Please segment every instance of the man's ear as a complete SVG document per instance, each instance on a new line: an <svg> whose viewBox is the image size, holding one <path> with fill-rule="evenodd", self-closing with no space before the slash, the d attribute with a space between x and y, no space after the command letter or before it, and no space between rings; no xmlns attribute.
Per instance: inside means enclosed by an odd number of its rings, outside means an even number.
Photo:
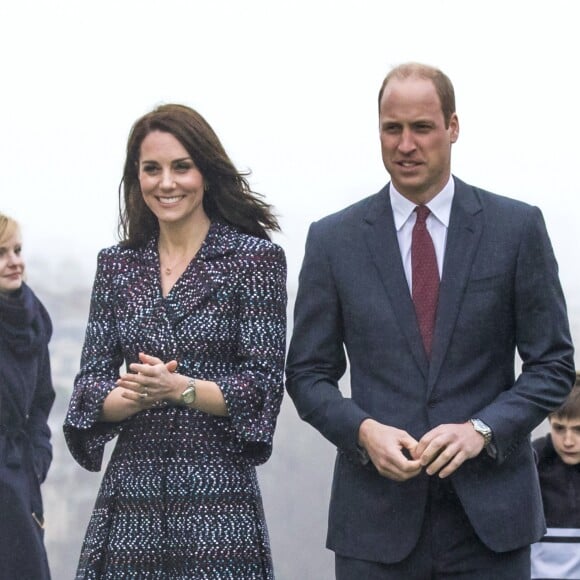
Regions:
<svg viewBox="0 0 580 580"><path fill-rule="evenodd" d="M457 114L453 113L450 119L449 123L450 139L451 143L455 143L459 136L459 122Z"/></svg>

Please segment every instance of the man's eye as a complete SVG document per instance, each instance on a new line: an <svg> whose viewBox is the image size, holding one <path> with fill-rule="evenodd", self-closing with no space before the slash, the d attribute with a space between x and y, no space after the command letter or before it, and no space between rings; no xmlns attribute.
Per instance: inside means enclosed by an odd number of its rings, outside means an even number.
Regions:
<svg viewBox="0 0 580 580"><path fill-rule="evenodd" d="M399 132L399 127L395 125L388 125L383 127L383 130L385 133L394 134L398 132Z"/></svg>

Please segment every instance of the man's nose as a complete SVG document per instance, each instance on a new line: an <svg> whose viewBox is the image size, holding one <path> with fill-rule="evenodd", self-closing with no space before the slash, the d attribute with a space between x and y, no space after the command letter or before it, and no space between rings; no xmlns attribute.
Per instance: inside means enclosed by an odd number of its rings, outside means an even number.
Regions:
<svg viewBox="0 0 580 580"><path fill-rule="evenodd" d="M414 137L411 130L405 128L402 131L400 136L399 147L400 150L405 153L408 153L414 150L415 144Z"/></svg>

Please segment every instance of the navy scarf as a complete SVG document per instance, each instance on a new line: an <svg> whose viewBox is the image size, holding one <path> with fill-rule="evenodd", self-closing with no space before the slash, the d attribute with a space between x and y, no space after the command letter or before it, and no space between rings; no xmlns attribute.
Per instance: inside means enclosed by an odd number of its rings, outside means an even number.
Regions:
<svg viewBox="0 0 580 580"><path fill-rule="evenodd" d="M18 355L34 355L39 351L46 339L45 317L43 316L42 307L36 299L33 293L27 285L23 284L19 290L10 294L0 293L0 335L7 344L9 349Z"/></svg>

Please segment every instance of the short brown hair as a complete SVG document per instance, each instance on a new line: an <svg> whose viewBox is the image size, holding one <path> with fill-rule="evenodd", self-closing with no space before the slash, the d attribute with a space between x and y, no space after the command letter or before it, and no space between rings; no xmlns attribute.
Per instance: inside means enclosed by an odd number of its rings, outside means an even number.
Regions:
<svg viewBox="0 0 580 580"><path fill-rule="evenodd" d="M390 71L384 79L379 92L378 99L379 110L384 91L388 83L394 78L402 80L413 76L431 81L434 85L440 101L446 127L448 129L451 117L456 111L454 87L450 79L440 70L431 66L415 62L410 62L396 66Z"/></svg>
<svg viewBox="0 0 580 580"><path fill-rule="evenodd" d="M549 418L570 419L580 417L580 372L576 372L576 381L570 393L564 403L555 411L549 415Z"/></svg>

